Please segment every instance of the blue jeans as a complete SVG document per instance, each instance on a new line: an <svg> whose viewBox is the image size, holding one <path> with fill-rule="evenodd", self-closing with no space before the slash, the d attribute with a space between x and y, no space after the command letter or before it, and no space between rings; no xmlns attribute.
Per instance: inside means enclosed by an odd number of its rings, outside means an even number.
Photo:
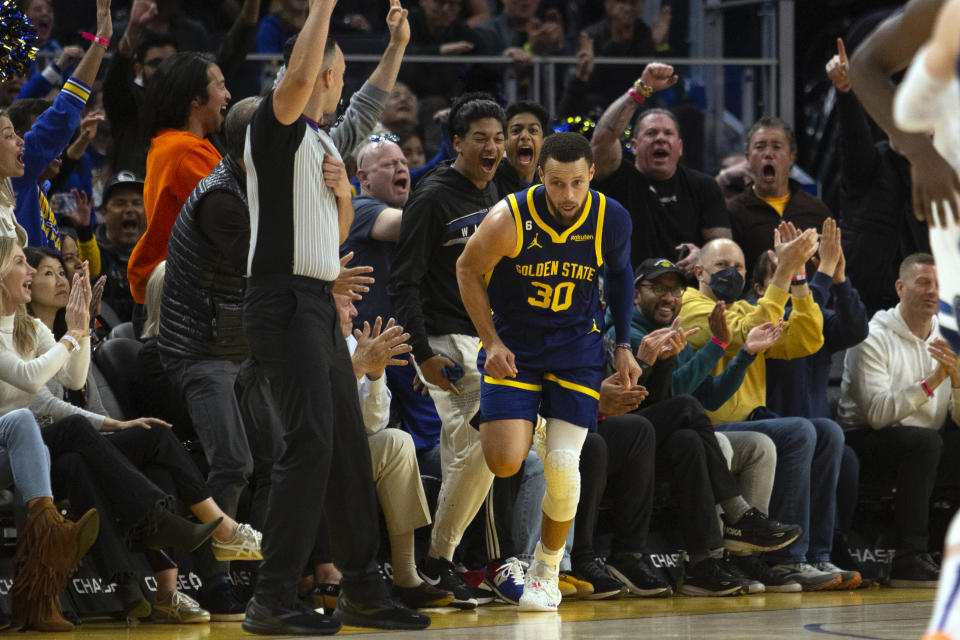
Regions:
<svg viewBox="0 0 960 640"><path fill-rule="evenodd" d="M13 411L0 417L0 489L15 484L24 502L40 497L52 497L49 453L41 437L40 428L30 410L25 408Z"/></svg>
<svg viewBox="0 0 960 640"><path fill-rule="evenodd" d="M755 431L765 434L773 440L777 450L777 463L770 505L771 516L785 523L801 525L803 532L795 542L781 550L768 553L766 558L775 563L815 562L830 559L836 514L836 490L844 443L843 433L838 424L831 420L822 418L812 419L791 417L718 424L716 431Z"/></svg>

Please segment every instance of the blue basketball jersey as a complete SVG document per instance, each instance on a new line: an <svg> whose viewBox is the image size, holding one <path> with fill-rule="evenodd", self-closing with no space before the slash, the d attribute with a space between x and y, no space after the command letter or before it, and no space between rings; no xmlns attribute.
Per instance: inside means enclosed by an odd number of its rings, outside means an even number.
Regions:
<svg viewBox="0 0 960 640"><path fill-rule="evenodd" d="M508 196L506 200L514 217L517 239L513 252L502 259L488 276L488 293L498 334L520 362L543 368L593 366L602 361L602 334L603 324L599 286L599 279L604 265L603 250L603 232L608 200L602 193L590 190L581 215L571 226L565 227L556 222L548 210L544 186L538 185Z"/></svg>

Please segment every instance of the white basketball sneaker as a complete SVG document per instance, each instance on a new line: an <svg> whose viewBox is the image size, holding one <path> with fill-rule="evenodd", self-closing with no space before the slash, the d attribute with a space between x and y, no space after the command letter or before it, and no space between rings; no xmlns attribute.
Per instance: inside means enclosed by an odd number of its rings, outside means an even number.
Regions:
<svg viewBox="0 0 960 640"><path fill-rule="evenodd" d="M519 600L519 611L530 611L549 612L556 611L562 599L558 584L558 571L549 567L543 560L535 560L525 576L523 593Z"/></svg>

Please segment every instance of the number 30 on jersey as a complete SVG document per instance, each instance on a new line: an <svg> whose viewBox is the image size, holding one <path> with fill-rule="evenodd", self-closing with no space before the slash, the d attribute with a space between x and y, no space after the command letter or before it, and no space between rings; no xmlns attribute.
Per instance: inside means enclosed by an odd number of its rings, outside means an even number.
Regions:
<svg viewBox="0 0 960 640"><path fill-rule="evenodd" d="M528 297L527 300L530 305L539 308L550 309L555 312L563 311L571 307L572 301L572 295L575 285L573 282L562 282L554 287L544 283L532 280L530 284L537 288L537 293L536 297Z"/></svg>

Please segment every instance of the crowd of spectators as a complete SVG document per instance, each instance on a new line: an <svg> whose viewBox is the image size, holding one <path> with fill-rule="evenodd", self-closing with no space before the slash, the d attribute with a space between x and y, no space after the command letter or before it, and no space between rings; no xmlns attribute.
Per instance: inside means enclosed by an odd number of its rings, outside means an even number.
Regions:
<svg viewBox="0 0 960 640"><path fill-rule="evenodd" d="M380 593L368 563L376 548L377 521L360 507L348 518L329 505L377 500L385 516L393 597L410 610L447 605L467 610L498 598L516 605L538 533L544 469L534 447L513 478L493 478L475 429L481 374L476 361L479 339L460 298L455 269L464 244L494 204L537 183L540 149L556 123L596 101L606 108L589 135L594 187L630 212L635 292L631 344L643 373L634 390L607 379L600 392L601 421L583 446L581 499L559 587L567 597L705 595L854 588L874 580L846 555L861 485L894 494L896 558L888 574L891 586L935 586L939 571L929 534L929 504L935 492L958 504L960 477L947 461L959 445L960 377L957 355L937 331L938 280L924 228L910 216L910 165L888 142L873 143L866 114L850 89L844 52L826 66L839 96L842 208L834 212L791 177L798 144L789 124L771 114L749 124L742 151L712 177L684 163L684 141L697 137L659 98L680 80L668 64L595 69L594 56L646 57L669 50L671 9L638 0L422 0L406 14L397 2L278 0L82 2L26 0L22 9L34 21L43 64L0 85L0 324L0 449L27 509L14 567L13 614L32 629L69 630L55 597L87 550L103 575L115 582L123 616L189 623L270 615L297 570L299 597L363 623L384 624L344 602ZM304 328L318 294L336 298L335 340L318 351L320 361L349 352L352 371L336 369L324 396L303 393L296 380L316 374L298 334L279 344L270 332L278 322ZM501 101L504 73L529 89L533 55L576 54L557 114L528 99ZM677 544L688 552L679 584L650 564L648 535L656 497L680 512ZM329 435L338 454L287 424L306 414L362 421L367 438ZM314 204L341 216L322 223L322 238L338 237L340 262L282 234L309 227ZM269 568L250 607L231 583L227 561L264 559ZM195 599L177 589L177 566L160 548L191 551L203 585ZM400 65L405 54L503 56L510 65ZM270 290L284 251L306 285L291 299ZM600 502L615 507L611 552L597 548ZM145 550L158 587L151 603L129 554ZM331 469L327 490L289 462L313 456ZM373 69L344 62L346 48L382 54ZM298 32L316 35L319 6L330 13L328 38L306 44ZM260 550L267 536L298 551L282 562ZM296 521L290 515L325 497L329 506ZM256 52L282 56L282 65L244 62ZM432 525L426 550L415 548L415 530ZM68 498L74 523L55 511L54 499ZM421 626L430 619L410 612L401 624ZM359 415L342 399L357 392ZM485 533L470 535L475 517Z"/></svg>

